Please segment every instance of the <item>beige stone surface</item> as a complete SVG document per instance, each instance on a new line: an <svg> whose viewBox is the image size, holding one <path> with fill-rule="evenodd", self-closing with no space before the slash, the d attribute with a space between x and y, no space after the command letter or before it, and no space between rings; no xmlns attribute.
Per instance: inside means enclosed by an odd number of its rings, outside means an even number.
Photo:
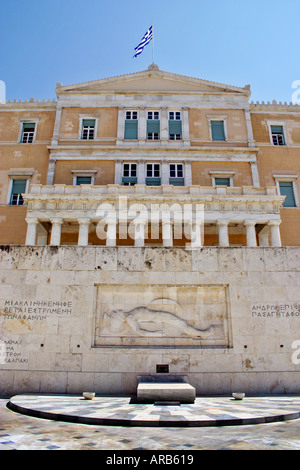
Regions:
<svg viewBox="0 0 300 470"><path fill-rule="evenodd" d="M138 374L156 374L157 364L168 364L170 374L185 374L198 394L215 393L228 393L238 389L247 393L299 393L300 373L300 279L300 248L206 248L188 251L183 248L133 248L79 247L75 246L51 247L0 246L0 393L44 392L65 393L81 393L86 389L101 393L136 393ZM122 314L116 314L116 324L103 325L103 314L121 310ZM212 325L219 325L209 338L198 338L195 331L208 329ZM134 323L128 315L141 306L143 316ZM185 329L190 323L194 328L187 334Z"/></svg>

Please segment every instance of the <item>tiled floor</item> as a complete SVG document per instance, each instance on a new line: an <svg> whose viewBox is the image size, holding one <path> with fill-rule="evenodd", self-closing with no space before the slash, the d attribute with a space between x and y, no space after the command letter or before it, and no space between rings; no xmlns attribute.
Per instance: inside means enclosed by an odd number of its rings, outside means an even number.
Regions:
<svg viewBox="0 0 300 470"><path fill-rule="evenodd" d="M263 424L198 427L166 426L153 427L145 426L128 426L92 425L51 420L27 416L13 411L7 408L8 398L0 400L0 450L137 450L185 450L189 451L203 449L218 450L222 449L245 450L281 449L292 450L300 450L300 419ZM213 419L217 417L246 417L263 414L276 416L299 409L300 397L284 397L268 399L261 397L256 404L252 396L238 403L228 398L225 408L223 400L209 399L208 405L202 412L202 417ZM35 407L45 410L48 399L47 408L51 413L68 411L81 416L94 416L102 410L106 416L113 412L120 416L120 412L130 420L137 411L136 405L131 405L123 399L109 399L89 402L75 396L77 402L58 401L54 396L52 401L47 397L36 397ZM143 418L153 416L153 410L160 416L178 416L191 418L197 415L193 412L188 415L185 407L154 407L154 405L146 405L143 410ZM21 396L13 399L21 404ZM192 410L191 405L186 405Z"/></svg>
<svg viewBox="0 0 300 470"><path fill-rule="evenodd" d="M246 397L242 400L236 400L230 396L208 397L197 397L193 404L174 404L170 401L168 405L159 403L143 404L133 402L132 397L108 396L97 396L92 400L85 400L82 395L23 395L11 397L9 404L12 410L43 418L57 419L61 421L71 421L83 424L89 424L135 426L189 426L221 426L248 424L258 424L266 422L300 418L300 397L291 396L273 397Z"/></svg>

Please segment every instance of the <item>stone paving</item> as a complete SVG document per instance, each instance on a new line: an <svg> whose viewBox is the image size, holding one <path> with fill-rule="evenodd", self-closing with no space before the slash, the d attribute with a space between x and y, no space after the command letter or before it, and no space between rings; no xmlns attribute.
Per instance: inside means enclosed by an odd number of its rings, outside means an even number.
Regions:
<svg viewBox="0 0 300 470"><path fill-rule="evenodd" d="M9 399L1 398L0 403L0 450L116 450L120 451L149 450L155 451L160 450L178 451L209 450L300 450L300 419L258 424L196 427L180 426L127 426L93 425L57 421L24 415L11 410L7 406ZM284 413L296 408L300 402L300 397L293 397L289 399L285 396L272 399L272 407L270 399L267 413L283 417ZM250 397L239 404L234 401L230 401L232 410L242 404L243 408L249 407ZM171 407L165 406L165 413L172 414ZM89 403L85 402L85 406L96 405L94 401ZM52 413L54 407L52 403L48 403ZM217 405L214 410L219 410Z"/></svg>

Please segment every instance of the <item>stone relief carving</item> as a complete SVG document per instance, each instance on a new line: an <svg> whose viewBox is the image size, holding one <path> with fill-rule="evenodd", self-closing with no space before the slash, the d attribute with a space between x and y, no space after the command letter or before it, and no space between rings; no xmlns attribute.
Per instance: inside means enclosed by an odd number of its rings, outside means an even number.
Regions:
<svg viewBox="0 0 300 470"><path fill-rule="evenodd" d="M140 347L172 346L181 347L187 346L196 347L208 345L217 346L226 346L230 345L227 304L226 286L220 285L213 286L191 285L135 285L118 284L114 285L102 285L97 287L97 295L95 319L95 331L94 342L95 346L117 346Z"/></svg>
<svg viewBox="0 0 300 470"><path fill-rule="evenodd" d="M173 336L177 337L184 336L207 339L211 334L214 328L212 324L205 330L196 329L186 321L178 316L170 312L155 310L143 306L139 306L127 312L120 310L114 310L106 312L103 317L103 331L108 334L116 335L123 335L128 333L128 328L138 335L143 336L151 336L155 337L162 336ZM161 299L163 302L171 299Z"/></svg>

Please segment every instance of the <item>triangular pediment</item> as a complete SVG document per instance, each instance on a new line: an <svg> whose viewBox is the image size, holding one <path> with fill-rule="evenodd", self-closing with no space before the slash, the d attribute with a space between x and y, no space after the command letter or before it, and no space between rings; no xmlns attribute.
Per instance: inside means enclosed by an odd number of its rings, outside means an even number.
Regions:
<svg viewBox="0 0 300 470"><path fill-rule="evenodd" d="M146 71L88 82L66 86L59 85L56 90L58 95L67 93L78 94L117 93L130 93L134 94L139 93L173 93L171 94L181 93L212 94L235 93L250 96L250 91L249 87L242 88L179 75L159 70L157 66L150 66Z"/></svg>

